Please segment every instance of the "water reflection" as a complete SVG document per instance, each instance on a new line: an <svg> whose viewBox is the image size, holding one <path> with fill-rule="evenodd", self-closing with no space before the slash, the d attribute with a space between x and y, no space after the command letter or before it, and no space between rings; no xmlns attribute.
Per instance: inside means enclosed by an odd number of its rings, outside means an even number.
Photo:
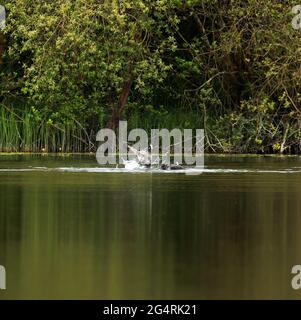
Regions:
<svg viewBox="0 0 301 320"><path fill-rule="evenodd" d="M222 298L300 298L301 293L291 290L291 265L301 264L301 236L299 230L301 223L301 174L257 173L205 173L199 176L112 173L54 172L0 172L0 264L5 265L7 273L7 290L0 292L0 298L57 298L121 299ZM1 168L36 166L91 166L93 159L82 158L80 163L73 158L25 159L19 156L14 162L6 160L1 163ZM212 168L219 166L227 168L248 167L290 168L298 165L296 160L280 160L262 159L259 163L246 158L238 163L228 158L214 158L210 163Z"/></svg>

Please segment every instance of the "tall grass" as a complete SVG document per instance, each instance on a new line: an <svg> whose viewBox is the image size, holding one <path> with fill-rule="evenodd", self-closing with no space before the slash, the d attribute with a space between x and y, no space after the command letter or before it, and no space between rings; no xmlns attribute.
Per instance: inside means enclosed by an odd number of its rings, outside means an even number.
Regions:
<svg viewBox="0 0 301 320"><path fill-rule="evenodd" d="M97 128L83 128L80 123L75 120L65 125L55 125L45 120L38 121L30 109L25 111L16 113L14 108L11 109L0 104L0 152L31 152L35 153L42 152L87 152L96 151L96 143L95 141ZM185 111L177 110L177 112L170 112L164 111L163 113L145 112L133 112L124 119L128 119L128 130L136 128L141 128L150 133L152 128L165 128L170 130L176 128L182 129L189 128L202 128L202 117L190 111Z"/></svg>
<svg viewBox="0 0 301 320"><path fill-rule="evenodd" d="M29 111L18 114L7 108L0 106L0 152L84 152L91 151L94 147L89 140L85 131L79 124L75 122L67 125L56 126L45 121L37 121Z"/></svg>

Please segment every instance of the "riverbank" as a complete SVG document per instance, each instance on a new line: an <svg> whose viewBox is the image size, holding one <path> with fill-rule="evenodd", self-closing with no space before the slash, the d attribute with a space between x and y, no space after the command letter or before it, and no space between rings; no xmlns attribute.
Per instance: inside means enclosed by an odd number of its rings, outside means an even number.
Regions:
<svg viewBox="0 0 301 320"><path fill-rule="evenodd" d="M206 153L243 154L301 154L301 128L292 127L288 125L272 129L272 124L267 125L269 117L258 117L257 113L245 114L226 113L222 116L206 114L206 119L201 111L197 113L179 108L175 110L156 113L153 111L140 113L127 110L124 118L128 123L128 130L142 128L148 132L153 128L173 130L175 128L182 129L205 129L205 149ZM81 124L78 120L71 118L53 120L45 115L44 116L34 108L26 108L20 111L20 107L16 108L6 108L2 107L0 111L0 152L27 152L31 153L58 152L67 153L96 152L97 148L96 135L99 129L106 127L106 119L92 124Z"/></svg>

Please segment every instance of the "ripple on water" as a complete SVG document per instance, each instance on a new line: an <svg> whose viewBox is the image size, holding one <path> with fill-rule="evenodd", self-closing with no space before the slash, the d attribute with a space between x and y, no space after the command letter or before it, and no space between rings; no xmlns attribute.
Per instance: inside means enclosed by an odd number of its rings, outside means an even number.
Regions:
<svg viewBox="0 0 301 320"><path fill-rule="evenodd" d="M204 173L208 174L212 173L215 174L220 173L224 174L231 173L229 174L237 173L241 174L256 173L262 173L285 174L301 173L301 167L286 168L278 169L241 169L215 168L187 168L179 170L173 170L151 169L139 168L131 170L124 168L98 167L54 167L56 168L48 167L30 167L28 168L1 168L0 172L64 172L77 173L81 172L90 173L121 173L144 174L154 173L167 174L175 174L198 175Z"/></svg>

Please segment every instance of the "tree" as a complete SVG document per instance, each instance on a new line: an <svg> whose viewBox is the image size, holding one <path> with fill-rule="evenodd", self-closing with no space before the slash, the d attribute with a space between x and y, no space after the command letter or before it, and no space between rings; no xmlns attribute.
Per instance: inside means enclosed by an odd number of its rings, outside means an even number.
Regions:
<svg viewBox="0 0 301 320"><path fill-rule="evenodd" d="M53 121L68 121L69 117L79 119L84 123L92 118L111 115L107 123L113 128L123 112L131 90L135 90L135 95L148 94L152 91L153 84L162 82L171 66L164 62L164 54L171 50L175 50L175 40L169 25L170 21L176 26L178 21L174 11L177 2L164 0L146 1L131 0L127 1L107 0L62 0L54 1L13 0L8 2L7 6L10 12L10 21L8 28L11 44L9 51L9 56L22 57L24 79L23 94L29 96L38 108L49 114Z"/></svg>

